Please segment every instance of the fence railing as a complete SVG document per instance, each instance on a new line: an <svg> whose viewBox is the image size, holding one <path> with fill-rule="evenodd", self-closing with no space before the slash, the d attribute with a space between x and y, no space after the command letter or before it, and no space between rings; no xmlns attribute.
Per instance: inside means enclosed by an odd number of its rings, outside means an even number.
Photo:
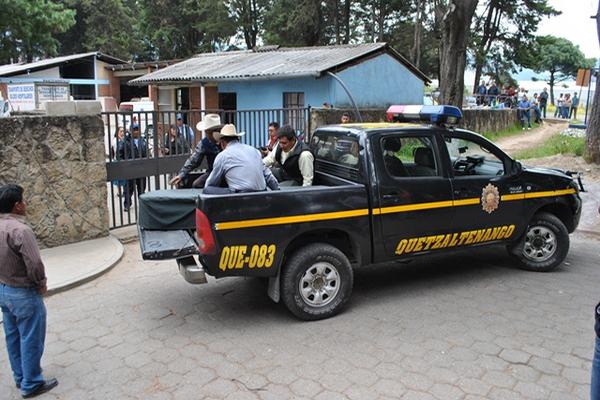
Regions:
<svg viewBox="0 0 600 400"><path fill-rule="evenodd" d="M104 123L108 194L108 206L110 218L110 227L115 228L135 224L138 206L138 195L146 191L169 188L170 177L177 173L196 145L202 138L202 133L196 129L196 125L206 113L216 113L220 115L222 123L233 123L240 132L247 132L240 141L255 147L263 146L269 141L268 126L271 122L292 126L301 138L307 136L310 131L309 108L289 108L283 109L240 110L205 110L106 112L100 114ZM172 141L168 135L172 129Z"/></svg>

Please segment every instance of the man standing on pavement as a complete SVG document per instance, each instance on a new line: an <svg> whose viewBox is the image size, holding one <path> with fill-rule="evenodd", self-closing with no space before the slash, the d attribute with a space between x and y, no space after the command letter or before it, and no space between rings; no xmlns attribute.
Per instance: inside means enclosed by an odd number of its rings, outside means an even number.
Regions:
<svg viewBox="0 0 600 400"><path fill-rule="evenodd" d="M147 158L148 152L147 142L141 137L140 132L139 125L135 124L132 124L131 129L131 134L125 136L124 140L120 143L118 151L120 160ZM132 205L132 197L136 192L137 188L137 196L138 196L144 193L146 188L146 177L142 178L138 178L128 180L125 188L123 210L128 212Z"/></svg>
<svg viewBox="0 0 600 400"><path fill-rule="evenodd" d="M282 186L311 186L314 178L314 157L307 144L297 139L294 129L289 125L285 125L279 130L278 135L279 141L276 147L268 156L263 159L263 163L268 167L272 168L273 173Z"/></svg>
<svg viewBox="0 0 600 400"><path fill-rule="evenodd" d="M207 171L195 180L191 185L194 188L203 188L209 175L213 168L214 161L219 151L218 145L214 136L214 132L219 131L222 126L219 114L206 114L203 119L196 126L199 131L205 130L207 136L201 140L197 145L193 153L188 159L177 175L170 182L171 185L179 185L182 181L186 179L190 172L201 165L202 161L206 156L207 164Z"/></svg>
<svg viewBox="0 0 600 400"><path fill-rule="evenodd" d="M0 186L0 306L2 310L6 345L16 387L20 388L23 398L31 398L46 392L58 385L58 381L54 378L45 380L42 374L41 359L44 349L46 326L46 310L42 296L47 291L45 270L33 230L24 222L27 205L23 195L23 188L14 184Z"/></svg>
<svg viewBox="0 0 600 400"><path fill-rule="evenodd" d="M213 134L223 150L217 156L214 163L213 170L207 180L203 193L208 194L223 194L265 191L267 187L273 190L279 190L279 184L268 168L263 165L260 150L239 142L239 138L244 135L244 132L237 132L234 124L226 124L220 131Z"/></svg>

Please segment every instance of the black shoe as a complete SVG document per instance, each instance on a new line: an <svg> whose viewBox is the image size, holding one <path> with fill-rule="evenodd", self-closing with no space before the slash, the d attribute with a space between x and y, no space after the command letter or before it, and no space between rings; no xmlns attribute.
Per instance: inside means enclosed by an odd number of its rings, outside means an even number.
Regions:
<svg viewBox="0 0 600 400"><path fill-rule="evenodd" d="M25 398L31 398L40 395L49 391L58 385L58 380L54 378L52 378L47 380L33 391L27 394L23 394L22 397Z"/></svg>
<svg viewBox="0 0 600 400"><path fill-rule="evenodd" d="M20 389L21 387L20 383L16 383L15 385L17 389Z"/></svg>

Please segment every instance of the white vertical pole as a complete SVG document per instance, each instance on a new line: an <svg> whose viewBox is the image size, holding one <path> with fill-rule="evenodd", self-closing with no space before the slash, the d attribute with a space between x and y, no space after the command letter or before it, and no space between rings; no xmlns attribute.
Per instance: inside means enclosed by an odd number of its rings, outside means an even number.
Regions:
<svg viewBox="0 0 600 400"><path fill-rule="evenodd" d="M200 103L201 113L200 115L201 119L204 119L204 114L205 114L204 110L206 109L206 105L205 88L205 84L201 82L200 93L200 98L201 102ZM202 137L205 137L205 132L203 129L202 133Z"/></svg>
<svg viewBox="0 0 600 400"><path fill-rule="evenodd" d="M94 76L95 96L95 100L98 100L99 96L99 88L97 80L98 79L97 72L97 55L94 55Z"/></svg>

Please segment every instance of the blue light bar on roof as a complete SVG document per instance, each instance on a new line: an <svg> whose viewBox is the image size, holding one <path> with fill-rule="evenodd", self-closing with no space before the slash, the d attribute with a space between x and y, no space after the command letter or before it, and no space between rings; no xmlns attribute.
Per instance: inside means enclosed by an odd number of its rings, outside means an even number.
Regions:
<svg viewBox="0 0 600 400"><path fill-rule="evenodd" d="M387 119L391 122L430 122L436 124L457 124L462 117L462 113L458 107L446 105L391 105L387 111Z"/></svg>

